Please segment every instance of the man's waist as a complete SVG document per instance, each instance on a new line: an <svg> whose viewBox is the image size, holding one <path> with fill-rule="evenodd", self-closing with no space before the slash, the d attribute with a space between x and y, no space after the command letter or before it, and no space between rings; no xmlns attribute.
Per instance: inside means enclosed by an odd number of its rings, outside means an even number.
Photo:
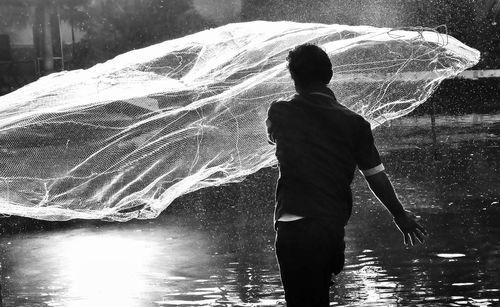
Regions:
<svg viewBox="0 0 500 307"><path fill-rule="evenodd" d="M274 226L276 230L278 223L296 223L305 220L313 220L317 222L328 226L328 228L339 230L343 229L347 223L349 216L344 215L339 213L336 215L327 216L323 213L317 214L307 214L299 215L283 212L275 212Z"/></svg>
<svg viewBox="0 0 500 307"><path fill-rule="evenodd" d="M319 182L321 181L314 182L310 180L303 180L294 178L280 177L277 184L277 199L280 195L285 196L304 198L318 198L326 202L337 201L341 202L350 200L351 194L350 185L346 183L332 182Z"/></svg>

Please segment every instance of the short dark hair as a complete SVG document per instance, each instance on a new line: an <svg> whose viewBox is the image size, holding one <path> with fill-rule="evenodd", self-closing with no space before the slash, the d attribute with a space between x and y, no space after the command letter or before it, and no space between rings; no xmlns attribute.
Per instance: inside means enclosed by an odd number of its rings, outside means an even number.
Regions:
<svg viewBox="0 0 500 307"><path fill-rule="evenodd" d="M286 59L288 62L288 68L292 78L297 85L303 86L307 86L312 84L319 83L326 85L330 82L332 75L332 65L328 56L324 50L316 45L307 43L297 46L291 51L289 53Z"/></svg>

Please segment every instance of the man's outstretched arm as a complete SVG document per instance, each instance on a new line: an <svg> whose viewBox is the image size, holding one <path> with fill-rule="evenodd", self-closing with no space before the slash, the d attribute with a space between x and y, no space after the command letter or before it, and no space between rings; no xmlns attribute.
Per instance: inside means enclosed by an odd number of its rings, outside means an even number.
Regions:
<svg viewBox="0 0 500 307"><path fill-rule="evenodd" d="M383 170L372 175L365 176L365 178L368 183L371 190L382 203L390 212L394 216L394 221L404 237L404 242L407 246L409 244L413 245L416 244L417 240L422 243L424 242L424 238L427 234L425 229L416 221L416 216L412 213L404 209L395 192L391 182Z"/></svg>

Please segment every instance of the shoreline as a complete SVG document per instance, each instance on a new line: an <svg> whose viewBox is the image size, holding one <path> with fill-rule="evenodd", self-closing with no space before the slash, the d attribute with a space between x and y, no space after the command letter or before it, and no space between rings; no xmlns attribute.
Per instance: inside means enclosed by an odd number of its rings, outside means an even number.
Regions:
<svg viewBox="0 0 500 307"><path fill-rule="evenodd" d="M468 126L483 125L492 125L500 123L500 113L493 114L470 113L472 114L456 115L435 115L435 123L436 127ZM408 115L410 116L404 116L387 122L376 128L376 130L381 128L400 127L431 127L432 123L432 115L426 115L414 116Z"/></svg>
<svg viewBox="0 0 500 307"><path fill-rule="evenodd" d="M373 130L374 137L379 146L381 151L385 152L396 149L420 148L419 146L436 146L440 144L445 144L465 142L488 141L498 142L500 139L500 114L480 114L475 113L458 116L444 115L435 116L433 125L432 117L428 115L409 117L402 117L383 124Z"/></svg>

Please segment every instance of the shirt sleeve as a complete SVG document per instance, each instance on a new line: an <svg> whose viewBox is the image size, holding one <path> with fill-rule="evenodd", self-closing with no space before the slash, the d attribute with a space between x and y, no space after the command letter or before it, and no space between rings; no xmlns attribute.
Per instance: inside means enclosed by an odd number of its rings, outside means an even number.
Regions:
<svg viewBox="0 0 500 307"><path fill-rule="evenodd" d="M375 145L373 136L370 125L367 121L363 120L359 132L356 144L355 155L356 162L358 167L365 177L374 175L382 171L385 169L381 161L379 153Z"/></svg>

